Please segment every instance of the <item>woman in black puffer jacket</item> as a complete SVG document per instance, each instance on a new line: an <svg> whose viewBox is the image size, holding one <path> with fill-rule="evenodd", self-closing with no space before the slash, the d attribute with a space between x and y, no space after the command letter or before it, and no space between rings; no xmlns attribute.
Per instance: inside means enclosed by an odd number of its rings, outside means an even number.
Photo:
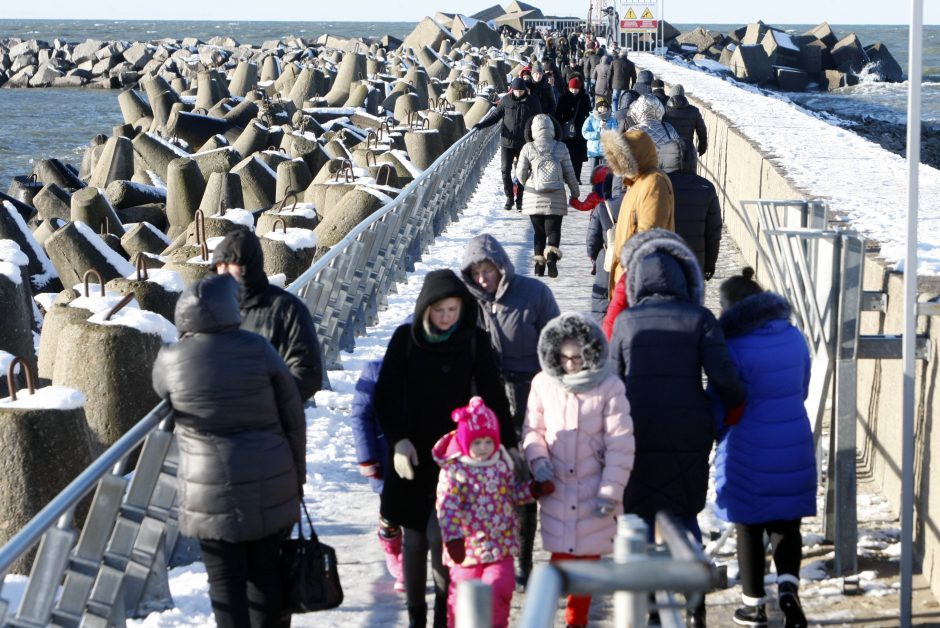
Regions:
<svg viewBox="0 0 940 628"><path fill-rule="evenodd" d="M305 479L305 417L296 384L282 358L263 337L240 329L238 285L229 275L219 275L192 284L183 294L176 305L175 320L182 339L161 351L153 368L153 388L173 406L179 452L180 527L182 534L199 540L209 579L210 595L217 626L279 627L282 602L277 548L299 516L299 505Z"/></svg>

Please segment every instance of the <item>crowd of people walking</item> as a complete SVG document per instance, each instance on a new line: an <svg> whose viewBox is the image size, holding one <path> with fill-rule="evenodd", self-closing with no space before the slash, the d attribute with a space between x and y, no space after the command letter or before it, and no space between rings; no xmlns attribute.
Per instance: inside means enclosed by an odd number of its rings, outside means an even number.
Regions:
<svg viewBox="0 0 940 628"><path fill-rule="evenodd" d="M708 149L706 126L679 84L666 95L662 81L634 67L625 51L606 50L590 37L554 37L544 56L513 77L509 91L475 128L500 124L504 209L529 215L533 229L532 277L516 270L496 236L481 233L468 242L461 267L428 272L411 316L394 331L383 360L366 366L358 383L351 416L361 471L379 495L377 536L408 611L409 626L454 626L455 585L477 578L493 586L493 626L508 626L511 596L529 581L537 529L551 561L597 560L612 553L618 515L633 512L652 526L656 513L668 510L701 542L697 516L705 506L711 464L716 469L716 513L736 527L743 603L732 619L742 626L767 626L764 535L772 546L779 600L788 628L807 625L799 601L800 519L815 514L815 460L810 426L803 405L809 382L809 354L783 297L763 291L748 268L721 284L721 316L704 307L705 282L715 275L722 225L716 189L697 173L696 159ZM154 370L154 388L174 406L180 446L181 531L200 540L219 626L287 626L276 576L276 548L297 519L306 475L302 403L321 387L322 372L317 341L304 304L266 282L257 238L248 229L231 232L214 252L218 276L195 283L181 296L176 314L182 341L162 351ZM561 273L563 219L569 207L592 214L585 244L593 268L589 313L561 313L549 285ZM569 596L565 619L569 627L587 626L591 597ZM590 193L581 201L581 168L591 158ZM705 626L705 601L688 615L689 626ZM433 610L426 603L429 557L434 594Z"/></svg>

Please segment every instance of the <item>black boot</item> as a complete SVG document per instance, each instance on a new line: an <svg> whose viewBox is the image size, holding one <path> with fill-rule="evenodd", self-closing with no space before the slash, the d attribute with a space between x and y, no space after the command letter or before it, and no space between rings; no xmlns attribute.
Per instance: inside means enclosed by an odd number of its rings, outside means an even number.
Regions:
<svg viewBox="0 0 940 628"><path fill-rule="evenodd" d="M519 507L521 551L516 564L516 579L517 591L521 592L525 590L533 565L532 559L537 522L537 508L535 504Z"/></svg>
<svg viewBox="0 0 940 628"><path fill-rule="evenodd" d="M735 624L757 628L766 628L768 624L765 606L762 604L758 606L743 606L737 609L732 617Z"/></svg>
<svg viewBox="0 0 940 628"><path fill-rule="evenodd" d="M513 205L514 201L512 196L508 196L506 201L504 205L504 210L509 211L513 210Z"/></svg>
<svg viewBox="0 0 940 628"><path fill-rule="evenodd" d="M534 272L535 276L542 277L545 273L546 261L544 256L540 255L536 255L534 258Z"/></svg>
<svg viewBox="0 0 940 628"><path fill-rule="evenodd" d="M408 628L426 628L427 620L427 606L425 605L409 606L407 610L409 619Z"/></svg>
<svg viewBox="0 0 940 628"><path fill-rule="evenodd" d="M701 602L692 610L688 611L686 624L688 628L706 628L706 610L705 599L703 595Z"/></svg>
<svg viewBox="0 0 940 628"><path fill-rule="evenodd" d="M448 628L447 615L447 594L446 592L442 594L438 592L435 596L435 601L433 615L433 628Z"/></svg>
<svg viewBox="0 0 940 628"><path fill-rule="evenodd" d="M548 276L554 278L558 276L557 265L557 261L561 259L561 252L557 247L549 246L546 249L546 256L548 272Z"/></svg>
<svg viewBox="0 0 940 628"><path fill-rule="evenodd" d="M782 582L778 585L779 595L779 605L785 617L785 628L806 628L808 624L798 596L798 589L797 585L789 582Z"/></svg>

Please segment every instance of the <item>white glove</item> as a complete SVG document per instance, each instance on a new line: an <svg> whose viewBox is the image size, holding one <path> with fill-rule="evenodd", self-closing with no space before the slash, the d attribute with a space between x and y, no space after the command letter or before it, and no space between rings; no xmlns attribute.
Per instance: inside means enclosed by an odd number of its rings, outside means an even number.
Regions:
<svg viewBox="0 0 940 628"><path fill-rule="evenodd" d="M542 482L551 481L554 477L554 468L551 462L546 458L538 458L532 465L533 476L536 481Z"/></svg>
<svg viewBox="0 0 940 628"><path fill-rule="evenodd" d="M414 466L418 466L418 455L416 449L409 439L402 439L395 444L394 449L393 463L396 473L405 480L414 480Z"/></svg>

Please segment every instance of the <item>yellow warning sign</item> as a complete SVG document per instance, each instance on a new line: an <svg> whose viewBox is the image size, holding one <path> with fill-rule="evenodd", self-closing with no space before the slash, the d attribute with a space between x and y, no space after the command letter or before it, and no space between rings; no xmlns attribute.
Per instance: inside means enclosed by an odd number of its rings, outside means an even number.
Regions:
<svg viewBox="0 0 940 628"><path fill-rule="evenodd" d="M641 19L655 19L654 15L650 9L646 8L641 17ZM632 8L631 11L632 13Z"/></svg>
<svg viewBox="0 0 940 628"><path fill-rule="evenodd" d="M628 19L633 20L637 19L636 13L635 12L632 7L630 8L629 8L624 19Z"/></svg>

